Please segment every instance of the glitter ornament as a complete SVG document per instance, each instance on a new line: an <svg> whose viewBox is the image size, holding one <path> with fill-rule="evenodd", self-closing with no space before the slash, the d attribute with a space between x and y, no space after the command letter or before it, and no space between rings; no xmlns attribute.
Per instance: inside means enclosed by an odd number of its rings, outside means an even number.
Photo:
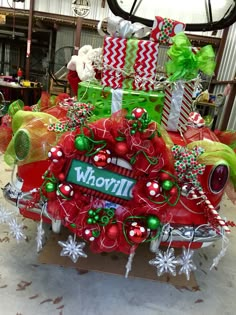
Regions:
<svg viewBox="0 0 236 315"><path fill-rule="evenodd" d="M101 168L106 167L110 162L111 164L111 152L108 150L100 150L98 153L93 156L93 163L96 167Z"/></svg>
<svg viewBox="0 0 236 315"><path fill-rule="evenodd" d="M146 187L146 192L149 198L150 197L156 197L160 196L161 189L158 181L152 180L154 181L147 182Z"/></svg>
<svg viewBox="0 0 236 315"><path fill-rule="evenodd" d="M64 158L64 153L61 147L59 146L54 146L56 147L52 147L48 153L48 156L50 160L54 163L57 163Z"/></svg>
<svg viewBox="0 0 236 315"><path fill-rule="evenodd" d="M66 199L70 199L74 194L74 192L73 188L70 184L66 183L62 183L64 184L60 184L57 189L56 193L57 195L62 197Z"/></svg>

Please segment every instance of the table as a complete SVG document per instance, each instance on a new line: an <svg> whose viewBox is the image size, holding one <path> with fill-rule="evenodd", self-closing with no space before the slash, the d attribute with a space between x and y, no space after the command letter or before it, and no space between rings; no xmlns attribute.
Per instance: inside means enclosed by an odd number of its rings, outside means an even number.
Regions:
<svg viewBox="0 0 236 315"><path fill-rule="evenodd" d="M13 102L15 100L20 99L24 101L25 105L31 106L37 103L41 96L42 89L39 85L39 87L24 87L19 85L19 84L12 82L6 82L2 80L0 82L0 90L3 94L6 102L9 103Z"/></svg>

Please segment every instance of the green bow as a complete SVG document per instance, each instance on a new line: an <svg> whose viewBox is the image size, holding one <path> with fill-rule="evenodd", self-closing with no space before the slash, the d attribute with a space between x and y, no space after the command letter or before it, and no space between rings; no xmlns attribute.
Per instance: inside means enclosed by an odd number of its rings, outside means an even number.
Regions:
<svg viewBox="0 0 236 315"><path fill-rule="evenodd" d="M169 49L167 53L171 60L166 63L166 69L168 76L169 81L175 81L180 79L189 80L196 78L200 69L204 74L208 75L212 75L214 71L216 65L215 60L215 54L213 49L211 45L203 46L195 55L192 51L190 42L186 35L182 31L172 38L173 44Z"/></svg>

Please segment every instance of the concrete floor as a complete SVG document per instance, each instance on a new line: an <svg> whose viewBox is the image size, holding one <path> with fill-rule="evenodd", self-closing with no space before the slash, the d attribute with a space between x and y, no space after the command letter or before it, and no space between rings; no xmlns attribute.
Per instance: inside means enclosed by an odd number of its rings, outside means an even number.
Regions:
<svg viewBox="0 0 236 315"><path fill-rule="evenodd" d="M216 243L216 246L199 250L195 253L194 260L198 267L195 276L199 286L199 290L193 292L185 289L178 289L167 283L155 282L147 280L129 278L101 273L91 272L81 275L73 268L64 268L51 265L40 265L38 261L35 242L36 228L36 223L24 218L25 233L28 237L28 242L23 241L18 244L9 234L8 226L0 224L0 315L88 315L92 314L101 315L119 314L152 315L178 315L182 314L203 315L231 315L236 314L236 302L235 298L236 282L236 269L235 265L236 257L236 228L232 228L232 232L230 236L230 244L228 250L216 269L209 271L212 260L219 252L221 242ZM222 203L222 213L230 220L236 220L236 207L225 197ZM0 165L0 187L2 187L9 181L11 173L8 167L1 160ZM2 196L0 202L4 204ZM11 207L5 203L6 207Z"/></svg>

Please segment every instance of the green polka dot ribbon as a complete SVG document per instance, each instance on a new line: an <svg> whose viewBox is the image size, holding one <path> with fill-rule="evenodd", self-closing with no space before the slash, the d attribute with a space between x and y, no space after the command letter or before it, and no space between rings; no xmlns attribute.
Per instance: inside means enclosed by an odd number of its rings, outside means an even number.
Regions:
<svg viewBox="0 0 236 315"><path fill-rule="evenodd" d="M179 182L184 183L188 182L194 185L195 188L199 188L201 187L200 183L198 179L198 175L202 175L204 173L205 169L205 165L197 162L197 158L203 153L204 153L204 149L200 147L195 147L191 150L188 149L188 148L177 145L172 146L172 152L175 159L175 163L174 165L177 177Z"/></svg>
<svg viewBox="0 0 236 315"><path fill-rule="evenodd" d="M171 19L165 18L164 18L162 27L160 33L160 37L159 39L161 44L168 44L169 42L170 35L171 35L174 24L174 23Z"/></svg>

